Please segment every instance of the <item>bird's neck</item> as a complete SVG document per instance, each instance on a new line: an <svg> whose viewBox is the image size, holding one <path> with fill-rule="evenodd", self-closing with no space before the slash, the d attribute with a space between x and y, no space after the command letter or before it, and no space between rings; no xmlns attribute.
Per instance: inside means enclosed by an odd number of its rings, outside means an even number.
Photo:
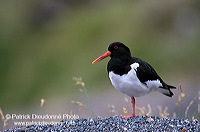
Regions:
<svg viewBox="0 0 200 132"><path fill-rule="evenodd" d="M112 71L117 74L122 75L128 73L128 72L131 68L129 64L130 64L131 56L123 55L121 56L115 56L111 57L110 62L109 60L107 68L108 72Z"/></svg>
<svg viewBox="0 0 200 132"><path fill-rule="evenodd" d="M111 57L111 60L119 62L117 63L121 65L126 65L128 62L129 64L129 62L131 59L131 55L127 54L122 54L124 55L115 55Z"/></svg>

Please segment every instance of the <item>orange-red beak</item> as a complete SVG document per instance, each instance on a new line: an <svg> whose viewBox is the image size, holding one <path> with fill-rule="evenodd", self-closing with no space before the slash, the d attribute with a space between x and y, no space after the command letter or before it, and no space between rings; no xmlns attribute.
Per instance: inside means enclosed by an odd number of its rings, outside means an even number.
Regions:
<svg viewBox="0 0 200 132"><path fill-rule="evenodd" d="M111 55L111 53L112 52L108 51L93 61L92 64L93 64L102 60L107 57Z"/></svg>

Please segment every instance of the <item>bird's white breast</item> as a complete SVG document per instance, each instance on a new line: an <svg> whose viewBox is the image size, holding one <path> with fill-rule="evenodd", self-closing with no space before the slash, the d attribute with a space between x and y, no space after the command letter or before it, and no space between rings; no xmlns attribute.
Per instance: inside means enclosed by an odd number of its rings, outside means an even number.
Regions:
<svg viewBox="0 0 200 132"><path fill-rule="evenodd" d="M109 72L109 77L113 86L119 91L131 97L136 97L143 96L154 90L154 88L156 88L162 85L159 80L150 81L144 82L147 84L141 83L136 74L137 69L139 66L139 64L138 63L134 63L131 65L131 69L127 74L121 75L121 76L114 73L113 71Z"/></svg>

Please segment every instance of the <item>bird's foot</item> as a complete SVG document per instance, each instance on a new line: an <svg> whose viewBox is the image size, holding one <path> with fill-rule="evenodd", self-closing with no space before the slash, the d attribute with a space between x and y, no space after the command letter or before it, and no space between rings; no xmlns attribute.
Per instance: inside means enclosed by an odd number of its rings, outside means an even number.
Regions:
<svg viewBox="0 0 200 132"><path fill-rule="evenodd" d="M138 115L132 114L130 115L124 116L121 118L126 119L133 117L136 117Z"/></svg>

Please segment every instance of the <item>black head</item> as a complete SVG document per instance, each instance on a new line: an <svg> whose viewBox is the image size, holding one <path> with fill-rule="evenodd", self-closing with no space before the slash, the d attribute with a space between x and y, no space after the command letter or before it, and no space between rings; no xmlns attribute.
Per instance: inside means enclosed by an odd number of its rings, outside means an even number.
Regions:
<svg viewBox="0 0 200 132"><path fill-rule="evenodd" d="M131 58L131 54L129 48L122 43L120 42L114 42L110 44L108 48L108 51L93 61L92 64L93 64L100 61L109 56L112 58L116 58L120 59L118 58L125 60L129 60Z"/></svg>
<svg viewBox="0 0 200 132"><path fill-rule="evenodd" d="M108 48L108 49L111 53L110 57L116 56L114 57L116 57L124 55L131 56L130 50L127 46L120 42L114 42L110 44Z"/></svg>

